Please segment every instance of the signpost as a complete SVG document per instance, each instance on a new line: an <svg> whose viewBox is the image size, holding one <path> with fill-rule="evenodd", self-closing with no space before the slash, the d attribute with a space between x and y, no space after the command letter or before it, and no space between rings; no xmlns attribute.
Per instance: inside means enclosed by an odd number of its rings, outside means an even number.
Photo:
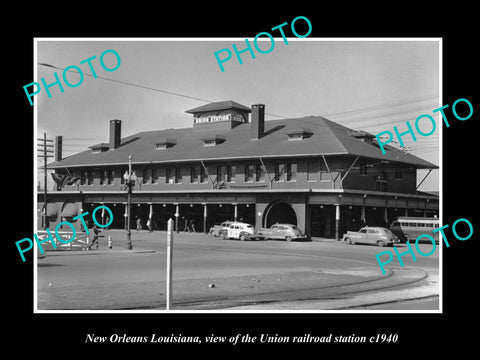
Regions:
<svg viewBox="0 0 480 360"><path fill-rule="evenodd" d="M170 310L172 298L172 263L173 241L173 220L170 218L167 223L167 257L166 268L167 266L166 273L166 310Z"/></svg>

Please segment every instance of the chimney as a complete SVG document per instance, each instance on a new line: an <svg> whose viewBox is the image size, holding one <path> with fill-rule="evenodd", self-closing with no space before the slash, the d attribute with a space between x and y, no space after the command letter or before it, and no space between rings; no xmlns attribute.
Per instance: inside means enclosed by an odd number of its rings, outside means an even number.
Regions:
<svg viewBox="0 0 480 360"><path fill-rule="evenodd" d="M251 106L251 140L256 140L260 139L263 135L264 131L264 123L265 105L261 104L255 104Z"/></svg>
<svg viewBox="0 0 480 360"><path fill-rule="evenodd" d="M56 136L55 139L54 147L55 151L54 154L54 158L56 162L62 160L62 149L63 137L61 136Z"/></svg>
<svg viewBox="0 0 480 360"><path fill-rule="evenodd" d="M110 151L119 147L121 142L121 120L110 120L110 131L109 146Z"/></svg>

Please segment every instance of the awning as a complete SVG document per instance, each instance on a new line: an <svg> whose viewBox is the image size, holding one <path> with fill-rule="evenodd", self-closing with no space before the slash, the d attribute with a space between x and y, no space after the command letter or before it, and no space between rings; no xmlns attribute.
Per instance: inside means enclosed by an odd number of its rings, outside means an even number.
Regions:
<svg viewBox="0 0 480 360"><path fill-rule="evenodd" d="M58 215L58 209L55 203L47 203L47 207L46 216L49 217L55 217L55 219Z"/></svg>
<svg viewBox="0 0 480 360"><path fill-rule="evenodd" d="M70 217L74 217L78 215L78 207L76 203L67 203L63 205L62 214L61 212L61 217L66 217L64 218Z"/></svg>

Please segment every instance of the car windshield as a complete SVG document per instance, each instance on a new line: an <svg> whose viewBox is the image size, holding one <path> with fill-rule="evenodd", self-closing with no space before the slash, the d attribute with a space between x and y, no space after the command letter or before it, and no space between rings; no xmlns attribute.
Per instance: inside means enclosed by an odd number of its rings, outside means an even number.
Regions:
<svg viewBox="0 0 480 360"><path fill-rule="evenodd" d="M294 230L300 230L294 225L293 225L290 227Z"/></svg>

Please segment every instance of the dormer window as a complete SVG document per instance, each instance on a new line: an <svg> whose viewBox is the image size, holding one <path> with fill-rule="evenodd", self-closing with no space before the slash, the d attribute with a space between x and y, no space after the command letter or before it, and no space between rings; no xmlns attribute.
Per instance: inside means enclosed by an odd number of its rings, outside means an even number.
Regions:
<svg viewBox="0 0 480 360"><path fill-rule="evenodd" d="M351 130L353 131L348 131L348 134L353 137L356 138L361 141L373 145L373 138L375 138L375 136L367 132L360 130Z"/></svg>
<svg viewBox="0 0 480 360"><path fill-rule="evenodd" d="M176 145L176 139L167 138L155 144L155 149L158 150L165 150Z"/></svg>
<svg viewBox="0 0 480 360"><path fill-rule="evenodd" d="M109 150L109 144L104 143L100 143L89 147L92 151L93 154L101 153Z"/></svg>
<svg viewBox="0 0 480 360"><path fill-rule="evenodd" d="M205 137L201 139L204 143L204 146L215 146L224 142L227 139L223 136L218 134L213 134L213 135L206 137Z"/></svg>
<svg viewBox="0 0 480 360"><path fill-rule="evenodd" d="M310 129L304 128L301 128L297 129L288 133L287 135L288 137L288 141L296 141L311 137L313 134L313 133Z"/></svg>

